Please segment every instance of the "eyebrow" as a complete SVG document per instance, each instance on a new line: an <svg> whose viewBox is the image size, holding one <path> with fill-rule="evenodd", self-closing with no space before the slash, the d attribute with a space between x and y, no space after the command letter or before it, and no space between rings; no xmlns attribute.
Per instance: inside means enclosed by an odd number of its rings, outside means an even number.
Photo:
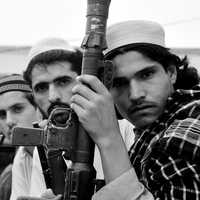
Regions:
<svg viewBox="0 0 200 200"><path fill-rule="evenodd" d="M154 70L158 67L154 64L152 65L147 66L133 74L132 76L132 74L128 74L128 76L122 75L114 77L114 79L126 79L131 77L136 76L149 71L152 70Z"/></svg>
<svg viewBox="0 0 200 200"><path fill-rule="evenodd" d="M64 75L66 76L61 76L54 79L53 82L54 82L58 81L62 79L71 80L73 78L70 76Z"/></svg>
<svg viewBox="0 0 200 200"><path fill-rule="evenodd" d="M26 102L17 102L19 103L14 103L16 104L11 105L6 109L0 109L0 112L6 112L6 110L9 110L17 106L22 106L26 105Z"/></svg>
<svg viewBox="0 0 200 200"><path fill-rule="evenodd" d="M157 65L151 65L147 66L144 68L135 73L136 76L147 72L152 70L156 70L158 68Z"/></svg>
<svg viewBox="0 0 200 200"><path fill-rule="evenodd" d="M62 76L60 76L52 80L54 81L51 82L55 82L58 81L62 79L66 79L69 80L74 79L70 76L66 75ZM36 82L34 86L33 84L33 88L34 88L39 85L42 84L49 84L49 82L47 81L38 81L37 84Z"/></svg>
<svg viewBox="0 0 200 200"><path fill-rule="evenodd" d="M9 109L12 109L18 106L24 106L28 103L24 102L19 102L17 103L16 103L10 106Z"/></svg>
<svg viewBox="0 0 200 200"><path fill-rule="evenodd" d="M15 107L16 106L25 105L27 103L25 102L19 102L17 103L16 103L10 106L9 108Z"/></svg>

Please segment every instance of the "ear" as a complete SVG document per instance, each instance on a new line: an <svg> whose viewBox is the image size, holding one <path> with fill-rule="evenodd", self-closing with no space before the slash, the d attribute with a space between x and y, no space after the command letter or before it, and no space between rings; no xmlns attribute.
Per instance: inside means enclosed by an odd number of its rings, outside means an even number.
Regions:
<svg viewBox="0 0 200 200"><path fill-rule="evenodd" d="M167 70L167 72L171 80L171 83L174 84L176 83L177 77L177 73L176 66L172 65L170 65Z"/></svg>

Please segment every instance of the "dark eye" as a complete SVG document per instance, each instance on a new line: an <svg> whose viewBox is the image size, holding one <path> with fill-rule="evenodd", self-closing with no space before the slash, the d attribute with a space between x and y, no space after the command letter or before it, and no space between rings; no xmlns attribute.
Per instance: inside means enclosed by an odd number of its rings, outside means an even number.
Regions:
<svg viewBox="0 0 200 200"><path fill-rule="evenodd" d="M4 110L0 110L0 119L2 120L6 119L6 111Z"/></svg>
<svg viewBox="0 0 200 200"><path fill-rule="evenodd" d="M124 87L129 85L129 80L125 78L114 78L113 83L113 88L119 88Z"/></svg>
<svg viewBox="0 0 200 200"><path fill-rule="evenodd" d="M140 78L143 79L148 79L152 77L154 75L155 71L153 70L147 70L145 71L144 71L140 74Z"/></svg>
<svg viewBox="0 0 200 200"><path fill-rule="evenodd" d="M43 93L47 91L49 87L49 84L44 82L40 83L39 83L35 85L34 90L36 93Z"/></svg>
<svg viewBox="0 0 200 200"><path fill-rule="evenodd" d="M53 82L58 86L61 87L66 86L72 82L72 78L70 77L61 77L57 79Z"/></svg>
<svg viewBox="0 0 200 200"><path fill-rule="evenodd" d="M23 112L24 108L24 106L20 105L16 105L11 108L11 109L13 113L19 113Z"/></svg>

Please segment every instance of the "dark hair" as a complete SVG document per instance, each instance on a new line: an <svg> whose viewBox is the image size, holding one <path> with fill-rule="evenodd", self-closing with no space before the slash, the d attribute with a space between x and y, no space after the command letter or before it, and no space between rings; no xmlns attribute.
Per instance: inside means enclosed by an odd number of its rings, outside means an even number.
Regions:
<svg viewBox="0 0 200 200"><path fill-rule="evenodd" d="M23 74L24 79L31 85L32 83L31 75L32 71L36 64L43 64L47 65L58 61L66 61L71 63L72 65L72 66L71 70L75 71L79 76L81 72L82 58L82 52L78 49L77 48L75 52L71 51L57 50L52 50L41 53L36 56L31 60Z"/></svg>
<svg viewBox="0 0 200 200"><path fill-rule="evenodd" d="M37 105L34 98L33 94L28 92L22 92L24 93L24 97L29 101L29 103L35 107L36 110L37 106Z"/></svg>
<svg viewBox="0 0 200 200"><path fill-rule="evenodd" d="M166 70L167 70L169 66L173 65L176 66L177 72L177 79L175 85L174 83L174 88L177 89L191 89L198 84L199 84L199 77L197 69L193 67L189 67L188 60L186 56L182 59L176 55L170 52L170 49L158 45L145 43L138 43L136 44L132 44L120 47L116 49L115 49L107 55L105 55L105 59L111 60L116 56L120 54L122 54L129 51L136 51L144 55L152 60L156 61L161 64L164 68Z"/></svg>

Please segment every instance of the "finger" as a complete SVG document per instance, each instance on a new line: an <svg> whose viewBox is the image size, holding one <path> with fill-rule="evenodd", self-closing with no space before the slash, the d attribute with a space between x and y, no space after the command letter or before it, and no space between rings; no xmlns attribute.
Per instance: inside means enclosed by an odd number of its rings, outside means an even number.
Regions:
<svg viewBox="0 0 200 200"><path fill-rule="evenodd" d="M61 200L62 199L62 195L61 194L57 195L54 199L51 200Z"/></svg>
<svg viewBox="0 0 200 200"><path fill-rule="evenodd" d="M47 189L41 196L41 198L54 198L55 196L52 190L51 189Z"/></svg>
<svg viewBox="0 0 200 200"><path fill-rule="evenodd" d="M103 85L103 84L96 76L84 74L85 75L78 76L76 79L80 82L89 86L91 89L100 94L104 94L108 92L107 88Z"/></svg>
<svg viewBox="0 0 200 200"><path fill-rule="evenodd" d="M53 189L47 189L41 196L42 200L44 199L47 200L47 199L50 200L61 200L62 196L61 194L55 195L52 190Z"/></svg>
<svg viewBox="0 0 200 200"><path fill-rule="evenodd" d="M47 125L48 121L49 120L41 120L43 121L39 122L39 127L43 128Z"/></svg>
<svg viewBox="0 0 200 200"><path fill-rule="evenodd" d="M81 121L83 114L84 116L85 111L82 107L77 104L73 103L69 106L73 109L71 110L75 110L74 111L77 115L79 119L79 121Z"/></svg>
<svg viewBox="0 0 200 200"><path fill-rule="evenodd" d="M92 100L97 94L97 93L87 86L81 83L76 85L72 88L72 93L74 94L78 94L88 100Z"/></svg>
<svg viewBox="0 0 200 200"><path fill-rule="evenodd" d="M71 100L71 103L78 105L83 109L87 109L89 107L90 101L84 97L78 94L76 94L72 96L70 102Z"/></svg>

